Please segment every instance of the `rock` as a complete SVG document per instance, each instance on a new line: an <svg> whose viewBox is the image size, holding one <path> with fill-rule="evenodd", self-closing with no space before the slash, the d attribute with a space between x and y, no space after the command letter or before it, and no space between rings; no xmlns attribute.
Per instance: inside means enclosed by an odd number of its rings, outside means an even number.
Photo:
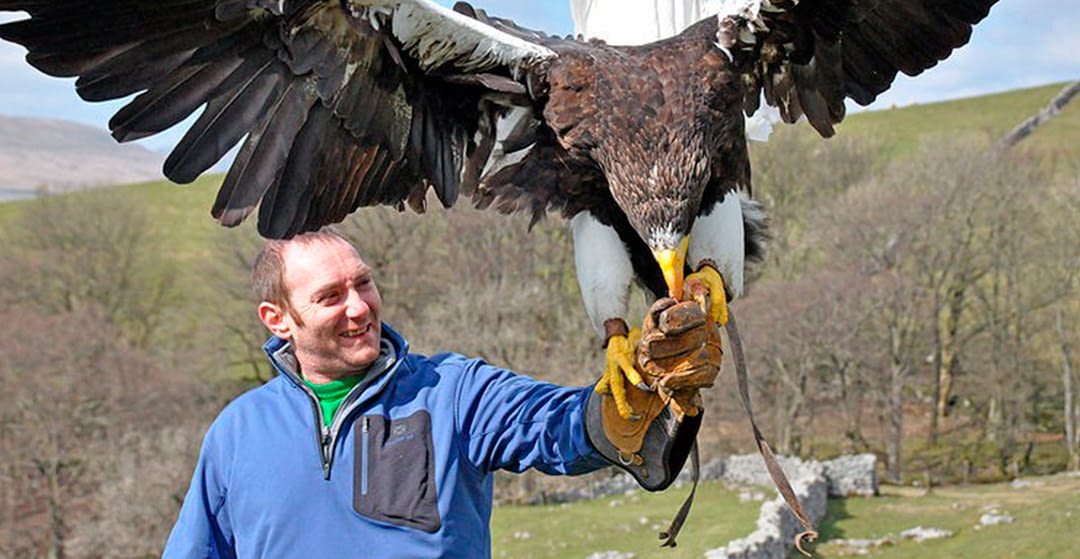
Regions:
<svg viewBox="0 0 1080 559"><path fill-rule="evenodd" d="M625 552L615 551L610 551L596 552L587 556L585 559L636 559L636 554L629 552Z"/></svg>
<svg viewBox="0 0 1080 559"><path fill-rule="evenodd" d="M851 456L843 456L823 463L825 467L825 472L829 485L829 496L861 496L870 497L878 494L879 488L876 473L876 456L871 453Z"/></svg>
<svg viewBox="0 0 1080 559"><path fill-rule="evenodd" d="M902 531L900 535L905 538L910 539L920 543L926 540L950 538L954 535L952 531L936 528L926 528L918 525L917 527Z"/></svg>
<svg viewBox="0 0 1080 559"><path fill-rule="evenodd" d="M835 550L836 555L868 555L870 550L893 545L894 543L890 537L886 537L874 539L866 539L858 538L829 540L830 550Z"/></svg>
<svg viewBox="0 0 1080 559"><path fill-rule="evenodd" d="M990 512L982 515L979 521L979 525L983 526L987 526L1003 524L1011 524L1016 520L1011 515L1000 513Z"/></svg>

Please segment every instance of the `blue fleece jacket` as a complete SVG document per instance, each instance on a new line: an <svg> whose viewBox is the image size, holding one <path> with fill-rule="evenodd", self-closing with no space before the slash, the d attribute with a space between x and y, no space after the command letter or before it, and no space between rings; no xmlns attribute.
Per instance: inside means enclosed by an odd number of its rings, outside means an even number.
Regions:
<svg viewBox="0 0 1080 559"><path fill-rule="evenodd" d="M206 435L191 485L164 552L165 559L224 558L459 558L491 557L489 526L495 469L519 472L532 467L551 474L580 474L608 465L585 438L584 414L590 388L566 388L537 381L453 353L427 357L408 353L407 342L384 323L384 351L377 372L351 392L335 416L332 428L324 428L314 395L297 377L284 341L274 338L265 347L278 374L272 381L239 397L220 413Z"/></svg>

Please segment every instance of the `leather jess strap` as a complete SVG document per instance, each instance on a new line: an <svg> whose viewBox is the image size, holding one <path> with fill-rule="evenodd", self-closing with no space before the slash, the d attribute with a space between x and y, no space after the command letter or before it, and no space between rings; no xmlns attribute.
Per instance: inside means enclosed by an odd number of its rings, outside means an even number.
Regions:
<svg viewBox="0 0 1080 559"><path fill-rule="evenodd" d="M812 555L802 547L804 541L812 543L819 537L803 511L786 475L776 459L768 443L757 426L749 397L748 380L746 361L734 315L729 308L729 315L726 327L734 356L738 387L741 399L751 425L758 449L764 460L766 468L778 490L805 530L795 536L795 545L799 552L807 556Z"/></svg>
<svg viewBox="0 0 1080 559"><path fill-rule="evenodd" d="M697 444L695 440L691 448L692 482L692 487L690 492L682 504L666 530L659 533L659 538L662 540L661 547L677 547L676 538L686 520L695 497L700 477L700 462Z"/></svg>
<svg viewBox="0 0 1080 559"><path fill-rule="evenodd" d="M812 554L803 548L803 542L813 543L819 537L803 511L786 475L756 423L749 396L748 376L745 356L734 315L729 307L728 321L726 327L734 356L739 393L754 434L755 442L763 458L768 472L778 490L805 530L795 536L795 548L806 557ZM661 547L675 547L677 535L680 531L686 519L695 496L699 478L699 459L696 441L692 448L692 473L693 487L667 529L658 535L663 541Z"/></svg>

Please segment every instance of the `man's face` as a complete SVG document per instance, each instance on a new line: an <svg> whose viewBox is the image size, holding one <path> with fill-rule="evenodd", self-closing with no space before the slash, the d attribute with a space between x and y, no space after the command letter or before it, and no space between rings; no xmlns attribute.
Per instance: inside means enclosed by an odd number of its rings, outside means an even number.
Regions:
<svg viewBox="0 0 1080 559"><path fill-rule="evenodd" d="M303 244L289 244L283 254L284 276L291 312L281 314L280 329L271 328L278 336L292 341L296 356L305 377L314 382L325 382L347 376L367 367L379 356L381 331L380 317L382 301L372 276L372 271L361 259L353 247L342 241L334 240L320 241Z"/></svg>

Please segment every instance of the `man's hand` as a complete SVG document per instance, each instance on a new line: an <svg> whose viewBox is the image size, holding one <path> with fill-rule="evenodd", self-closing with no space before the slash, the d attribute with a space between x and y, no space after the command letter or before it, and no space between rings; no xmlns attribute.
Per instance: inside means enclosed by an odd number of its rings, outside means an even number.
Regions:
<svg viewBox="0 0 1080 559"><path fill-rule="evenodd" d="M719 328L706 309L710 309L707 285L689 281L686 287L688 298L681 303L669 298L657 300L648 312L637 349L637 365L647 383L671 401L674 411L682 415L696 416L701 410L700 388L712 387L720 371L722 356Z"/></svg>

